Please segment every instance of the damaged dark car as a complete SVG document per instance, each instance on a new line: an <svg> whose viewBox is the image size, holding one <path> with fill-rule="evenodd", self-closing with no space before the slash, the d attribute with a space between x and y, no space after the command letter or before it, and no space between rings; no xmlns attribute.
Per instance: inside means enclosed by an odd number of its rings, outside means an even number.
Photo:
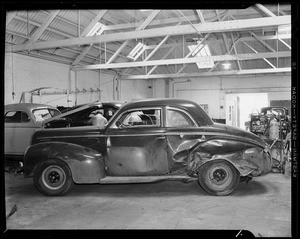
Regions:
<svg viewBox="0 0 300 239"><path fill-rule="evenodd" d="M189 100L173 99L148 99L125 104L113 115L104 128L91 126L44 129L36 131L32 138L32 144L27 150L24 157L24 176L33 178L35 186L42 193L49 196L66 194L71 188L74 183L79 184L97 183L101 184L130 183L141 183L165 180L179 180L186 182L198 180L200 187L211 195L227 195L233 192L239 183L269 173L272 165L269 147L263 140L250 132L222 124L214 123L204 110L197 104Z"/></svg>

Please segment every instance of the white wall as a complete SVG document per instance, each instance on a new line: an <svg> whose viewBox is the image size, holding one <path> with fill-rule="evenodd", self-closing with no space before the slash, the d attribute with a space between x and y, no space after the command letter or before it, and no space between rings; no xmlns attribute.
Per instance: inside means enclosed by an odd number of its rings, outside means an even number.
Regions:
<svg viewBox="0 0 300 239"><path fill-rule="evenodd" d="M69 69L63 65L30 57L22 55L16 54L7 53L5 56L5 104L14 103L18 103L20 99L21 95L23 91L30 91L37 88L44 87L55 87L63 89L68 89L68 85ZM14 98L12 96L12 92L16 92Z"/></svg>
<svg viewBox="0 0 300 239"><path fill-rule="evenodd" d="M126 80L121 82L117 80L118 78L114 73L109 74L97 71L77 71L79 72L70 71L70 67L66 65L18 54L5 53L5 82L4 84L5 104L15 103L19 103L23 91L24 92L43 87L52 87L57 89L73 91L78 90L82 92L75 94L58 94L50 96L44 93L54 92L54 89L42 91L42 97L36 96L33 97L35 103L46 103L55 106L72 106L76 104L81 104L99 100L103 102L118 100L121 101L129 101L135 98L147 98L152 97L152 90L149 86L149 81L145 80ZM11 92L15 92L14 99ZM85 94L81 91L86 91ZM29 99L27 96L27 103ZM63 92L56 90L58 92Z"/></svg>
<svg viewBox="0 0 300 239"><path fill-rule="evenodd" d="M290 100L291 98L290 92L291 92L291 74L280 74L282 75L246 76L207 77L199 78L190 78L190 82L184 82L188 79L176 79L175 82L183 82L181 83L174 83L174 98L186 98L194 101L200 104L208 104L209 115L213 118L220 119L226 119L226 94L233 93L268 93L269 100L279 99L280 100ZM170 95L172 95L172 91L171 82L170 87Z"/></svg>
<svg viewBox="0 0 300 239"><path fill-rule="evenodd" d="M152 98L152 93L151 82L147 81L149 80L144 80L138 79L140 80L121 80L120 82L121 88L120 93L120 97L121 101L129 102L130 101L133 99Z"/></svg>

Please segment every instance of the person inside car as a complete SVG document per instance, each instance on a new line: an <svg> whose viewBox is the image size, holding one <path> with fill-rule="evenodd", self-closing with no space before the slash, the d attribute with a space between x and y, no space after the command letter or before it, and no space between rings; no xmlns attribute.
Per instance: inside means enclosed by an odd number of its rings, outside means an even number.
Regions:
<svg viewBox="0 0 300 239"><path fill-rule="evenodd" d="M90 119L87 123L87 125L91 125L96 126L102 128L107 123L107 119L104 117L102 112L100 111L102 110L96 110L92 112L91 112L90 116L89 114Z"/></svg>

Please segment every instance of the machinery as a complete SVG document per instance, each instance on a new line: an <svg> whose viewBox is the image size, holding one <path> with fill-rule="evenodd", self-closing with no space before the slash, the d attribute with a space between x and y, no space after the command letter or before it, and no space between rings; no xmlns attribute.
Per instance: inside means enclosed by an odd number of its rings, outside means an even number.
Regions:
<svg viewBox="0 0 300 239"><path fill-rule="evenodd" d="M254 112L250 115L249 130L253 133L259 136L263 139L270 145L273 162L273 171L278 171L284 173L286 169L284 169L286 162L290 160L290 149L290 120L287 108L279 106L272 106L270 107L265 107L261 108L260 112Z"/></svg>

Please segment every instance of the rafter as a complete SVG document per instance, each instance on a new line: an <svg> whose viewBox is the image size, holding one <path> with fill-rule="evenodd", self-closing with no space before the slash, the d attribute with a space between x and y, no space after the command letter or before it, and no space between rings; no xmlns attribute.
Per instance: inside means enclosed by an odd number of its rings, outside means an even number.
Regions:
<svg viewBox="0 0 300 239"><path fill-rule="evenodd" d="M90 23L83 31L81 34L81 36L86 36L91 29L97 24L107 12L109 10L101 10L93 19Z"/></svg>
<svg viewBox="0 0 300 239"><path fill-rule="evenodd" d="M204 43L212 33L213 32L206 34L206 36L199 42L198 42L197 46L198 46ZM221 21L227 17L227 14L223 15L225 16L220 17L220 15L217 16L217 18L220 22ZM186 67L188 65L184 65L176 72L178 73L182 72ZM185 58L186 58L190 57L193 53L195 51L191 51L190 53L185 56ZM200 51L204 46L204 45L198 50ZM194 48L197 49L197 48L198 47Z"/></svg>
<svg viewBox="0 0 300 239"><path fill-rule="evenodd" d="M74 45L82 45L89 44L102 41L102 43L107 42L115 41L117 39L120 41L125 40L143 38L159 37L160 36L172 35L191 34L195 32L195 30L192 26L188 25L182 25L184 26L166 27L158 28L139 31L125 32L121 33L115 33L107 34L103 36L97 36L83 37L71 39L52 41L44 42L30 43L18 45L13 46L13 51L18 51L62 47ZM255 28L268 27L282 25L291 23L291 19L290 16L279 16L277 17L270 17L241 20L226 21L226 23L222 22L207 22L195 25L200 32L219 32L228 31L245 30L251 28Z"/></svg>
<svg viewBox="0 0 300 239"><path fill-rule="evenodd" d="M276 15L268 9L261 4L256 4L255 6L262 11L267 15L270 17L275 17Z"/></svg>
<svg viewBox="0 0 300 239"><path fill-rule="evenodd" d="M233 33L231 31L230 35L231 33L232 46L235 54L238 54L236 48L235 44L237 43L235 42L233 37ZM239 60L237 60L238 69L241 70L241 65Z"/></svg>
<svg viewBox="0 0 300 239"><path fill-rule="evenodd" d="M267 58L288 57L292 56L290 51L282 51L280 52L272 52L262 53L250 54L228 55L221 55L205 57L182 58L162 60L157 60L137 62L114 63L108 64L104 64L90 65L82 67L73 67L74 70L78 70L99 69L122 68L135 67L139 67L159 65L167 65L182 64L199 62L204 61L202 62L210 61L241 60L245 60L260 59Z"/></svg>
<svg viewBox="0 0 300 239"><path fill-rule="evenodd" d="M34 33L31 37L30 41L32 42L36 42L44 32L46 29L51 23L58 14L59 12L59 10L56 10L52 12L51 11L47 18L44 22Z"/></svg>
<svg viewBox="0 0 300 239"><path fill-rule="evenodd" d="M161 59L162 60L166 59L166 57L168 57L171 52L177 47L175 46L173 47L171 47L168 51ZM148 75L150 75L158 66L157 65L153 67L152 68L147 74Z"/></svg>
<svg viewBox="0 0 300 239"><path fill-rule="evenodd" d="M273 69L274 68L263 69L239 70L220 71L214 72L204 72L190 73L186 73L176 74L178 73L172 74L162 74L144 75L140 75L120 76L122 80L128 80L149 79L158 79L179 78L187 78L198 77L211 76L232 75L237 75L258 74L266 74L283 73L287 73L291 72L291 67L287 67L283 68L279 68Z"/></svg>
<svg viewBox="0 0 300 239"><path fill-rule="evenodd" d="M278 40L281 42L290 49L291 49L291 46L284 41L282 40L282 36L280 39L278 36Z"/></svg>
<svg viewBox="0 0 300 239"><path fill-rule="evenodd" d="M94 18L91 22L84 30L81 34L81 36L86 36L101 19L105 14L108 10L101 10ZM82 54L79 54L72 64L73 65L77 65L83 58L92 48L93 47L93 43L88 46L84 47L84 48L81 53ZM102 31L99 35L100 35L104 32Z"/></svg>
<svg viewBox="0 0 300 239"><path fill-rule="evenodd" d="M243 41L242 42L246 45L250 48L250 49L256 53L258 53L258 51L257 51L247 43ZM265 58L263 58L264 61L269 64L272 68L276 68L270 61Z"/></svg>
<svg viewBox="0 0 300 239"><path fill-rule="evenodd" d="M259 36L257 37L261 40L275 40L279 39L279 37L275 35L271 36ZM161 46L160 48L164 48L177 47L182 46L182 43L169 43ZM241 40L249 42L253 41L257 41L254 38L249 36L250 37L241 37L235 41L239 41ZM218 39L220 40L213 39L209 39L209 42L212 44L218 44L222 42L224 40ZM282 35L281 34L280 39L289 39L291 38L291 34L287 34L286 35ZM147 49L153 49L157 47L157 45L148 45L144 48ZM187 43L187 45L192 45L195 43Z"/></svg>
<svg viewBox="0 0 300 239"><path fill-rule="evenodd" d="M140 31L146 28L150 23L157 15L160 11L161 10L156 10L154 11L147 17L145 21L140 24L136 29L136 31ZM126 46L129 42L129 40L126 40L113 55L108 61L107 63L109 64L110 63L115 59L118 55Z"/></svg>
<svg viewBox="0 0 300 239"><path fill-rule="evenodd" d="M201 10L196 10L197 13L202 24L203 22L204 24L205 20L204 18Z"/></svg>
<svg viewBox="0 0 300 239"><path fill-rule="evenodd" d="M258 37L255 33L250 31L250 34L263 45L268 49L271 51L275 52L275 49L274 49Z"/></svg>
<svg viewBox="0 0 300 239"><path fill-rule="evenodd" d="M179 21L182 21L183 23L187 22L187 19L183 17L175 17L177 18L158 19L153 21L148 25L151 26L158 26L162 25L173 24ZM134 23L125 23L112 25L108 25L108 30L123 30L127 29L128 30L133 29L140 23L138 22ZM231 9L220 13L220 17L226 14L239 15L245 15L246 13L245 12L247 11L247 14L256 14L254 13L258 12L254 9L248 8L245 10L239 9L235 10ZM205 21L208 22L212 22L218 19L216 15L209 12L205 14ZM195 15L189 15L189 20L194 23L199 23L199 16ZM275 7L270 7L271 10ZM289 10L288 8L285 10ZM281 15L285 15L287 14L283 14Z"/></svg>
<svg viewBox="0 0 300 239"><path fill-rule="evenodd" d="M9 12L6 17L6 28L9 24L14 18L17 14L17 12L15 11L13 12Z"/></svg>

